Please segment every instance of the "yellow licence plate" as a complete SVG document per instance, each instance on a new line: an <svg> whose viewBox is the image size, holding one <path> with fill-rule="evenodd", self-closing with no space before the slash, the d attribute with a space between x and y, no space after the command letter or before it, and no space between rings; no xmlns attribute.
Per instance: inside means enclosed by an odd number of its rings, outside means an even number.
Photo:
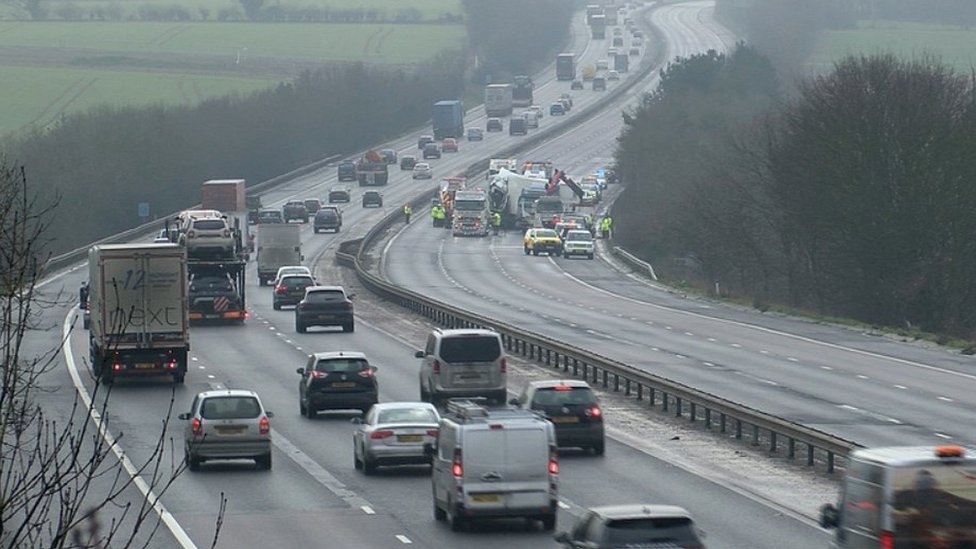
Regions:
<svg viewBox="0 0 976 549"><path fill-rule="evenodd" d="M472 502L479 503L497 503L501 502L501 494L474 494L470 496Z"/></svg>
<svg viewBox="0 0 976 549"><path fill-rule="evenodd" d="M351 382L334 382L330 385L335 388L350 388L355 386L355 383Z"/></svg>
<svg viewBox="0 0 976 549"><path fill-rule="evenodd" d="M575 416L555 416L550 418L551 422L556 423L579 423L579 418Z"/></svg>
<svg viewBox="0 0 976 549"><path fill-rule="evenodd" d="M415 435L398 435L396 439L400 442L420 442L423 440L423 436L414 434Z"/></svg>
<svg viewBox="0 0 976 549"><path fill-rule="evenodd" d="M219 435L237 435L241 434L245 431L246 427L217 427L216 430Z"/></svg>
<svg viewBox="0 0 976 549"><path fill-rule="evenodd" d="M135 366L136 369L152 369L156 367L156 363L136 363Z"/></svg>

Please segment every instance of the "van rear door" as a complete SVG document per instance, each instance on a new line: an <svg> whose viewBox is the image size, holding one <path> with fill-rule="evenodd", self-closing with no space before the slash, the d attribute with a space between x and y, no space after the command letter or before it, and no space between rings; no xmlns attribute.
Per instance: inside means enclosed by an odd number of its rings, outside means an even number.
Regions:
<svg viewBox="0 0 976 549"><path fill-rule="evenodd" d="M493 388L502 385L501 362L503 351L497 336L489 335L472 334L446 337L441 340L439 354L444 362L440 381L442 386L449 389L482 388Z"/></svg>
<svg viewBox="0 0 976 549"><path fill-rule="evenodd" d="M484 429L471 430L466 433L463 448L465 506L473 510L504 512L517 511L523 509L537 511L549 505L548 478L549 441L544 425L534 422L522 424L487 424Z"/></svg>

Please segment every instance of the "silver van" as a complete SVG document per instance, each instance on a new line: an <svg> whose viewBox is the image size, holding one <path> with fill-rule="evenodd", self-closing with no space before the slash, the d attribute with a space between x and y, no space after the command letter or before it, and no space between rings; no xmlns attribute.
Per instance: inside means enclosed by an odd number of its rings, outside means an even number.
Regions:
<svg viewBox="0 0 976 549"><path fill-rule="evenodd" d="M461 530L471 520L482 518L521 517L541 521L545 530L553 530L556 526L558 477L559 468L555 435L552 424L534 412L510 407L489 407L487 399L453 399L448 401L446 413L441 417L436 444L425 444L425 452L432 460L433 511L437 521L448 520L453 531Z"/></svg>
<svg viewBox="0 0 976 549"><path fill-rule="evenodd" d="M415 357L422 359L419 374L419 384L421 400L437 404L441 400L454 397L486 397L501 404L507 402L507 361L501 337L497 332L483 329L435 329L428 335L425 350L415 352Z"/></svg>
<svg viewBox="0 0 976 549"><path fill-rule="evenodd" d="M830 546L836 549L887 548L963 548L976 547L976 453L958 446L893 447L858 449L850 455L838 506L827 504L821 508L821 527L837 529Z"/></svg>

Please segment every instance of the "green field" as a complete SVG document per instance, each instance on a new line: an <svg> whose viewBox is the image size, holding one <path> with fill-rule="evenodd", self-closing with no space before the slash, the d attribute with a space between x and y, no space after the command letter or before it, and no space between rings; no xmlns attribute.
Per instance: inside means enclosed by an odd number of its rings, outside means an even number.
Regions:
<svg viewBox="0 0 976 549"><path fill-rule="evenodd" d="M80 56L90 56L92 51L131 54L170 54L235 56L239 50L249 57L270 57L323 61L363 61L386 64L407 64L426 60L445 48L462 46L466 31L461 25L433 25L254 23L59 22L0 22L0 46L72 48L78 50Z"/></svg>
<svg viewBox="0 0 976 549"><path fill-rule="evenodd" d="M385 20L395 17L398 13L407 10L416 10L423 20L433 20L444 14L462 14L460 0L276 0L266 1L265 6L277 5L305 7L328 8L336 10L351 9L376 10L379 16ZM49 18L60 19L59 12L65 6L71 6L86 14L97 8L111 8L123 14L123 18L127 19L132 15L137 15L143 6L169 7L174 6L182 7L195 19L202 18L201 8L208 10L210 19L214 19L221 9L239 9L241 4L228 0L51 0L44 3ZM5 19L28 19L27 13L6 3L0 3L0 14Z"/></svg>
<svg viewBox="0 0 976 549"><path fill-rule="evenodd" d="M963 73L968 73L976 64L976 30L965 30L957 26L941 25L894 21L861 21L856 29L824 32L808 63L809 69L819 72L830 69L833 63L850 54L860 54L893 53L902 58L913 59L931 56Z"/></svg>
<svg viewBox="0 0 976 549"><path fill-rule="evenodd" d="M7 133L31 127L44 128L57 121L62 113L77 112L101 104L125 105L134 103L136 97L141 104L172 104L193 105L208 97L255 91L273 85L277 81L200 75L157 74L121 71L23 67L0 67L0 96L6 98L0 109L0 133Z"/></svg>
<svg viewBox="0 0 976 549"><path fill-rule="evenodd" d="M340 62L362 61L376 65L401 66L424 62L443 50L463 48L465 37L464 25L422 24L376 24L164 22L58 22L0 21L0 96L6 99L0 106L0 136L32 127L46 128L62 116L100 104L127 105L155 103L193 105L206 98L237 92L245 93L268 87L297 75L300 70Z"/></svg>

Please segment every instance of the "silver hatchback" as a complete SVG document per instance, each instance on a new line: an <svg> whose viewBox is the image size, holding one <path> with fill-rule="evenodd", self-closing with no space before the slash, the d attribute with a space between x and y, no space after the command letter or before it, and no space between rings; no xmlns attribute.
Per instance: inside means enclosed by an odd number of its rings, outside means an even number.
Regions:
<svg viewBox="0 0 976 549"><path fill-rule="evenodd" d="M431 460L424 452L424 444L433 444L437 437L440 416L432 404L420 402L392 402L374 404L362 419L356 417L351 421L359 425L353 436L354 462L356 469L363 470L365 474L372 474L378 466L418 464L428 465Z"/></svg>
<svg viewBox="0 0 976 549"><path fill-rule="evenodd" d="M215 459L253 459L262 469L272 469L270 419L274 414L266 410L255 392L247 390L216 390L198 393L192 403L189 412L177 416L186 422L184 433L185 457L191 471L198 471L202 462Z"/></svg>

